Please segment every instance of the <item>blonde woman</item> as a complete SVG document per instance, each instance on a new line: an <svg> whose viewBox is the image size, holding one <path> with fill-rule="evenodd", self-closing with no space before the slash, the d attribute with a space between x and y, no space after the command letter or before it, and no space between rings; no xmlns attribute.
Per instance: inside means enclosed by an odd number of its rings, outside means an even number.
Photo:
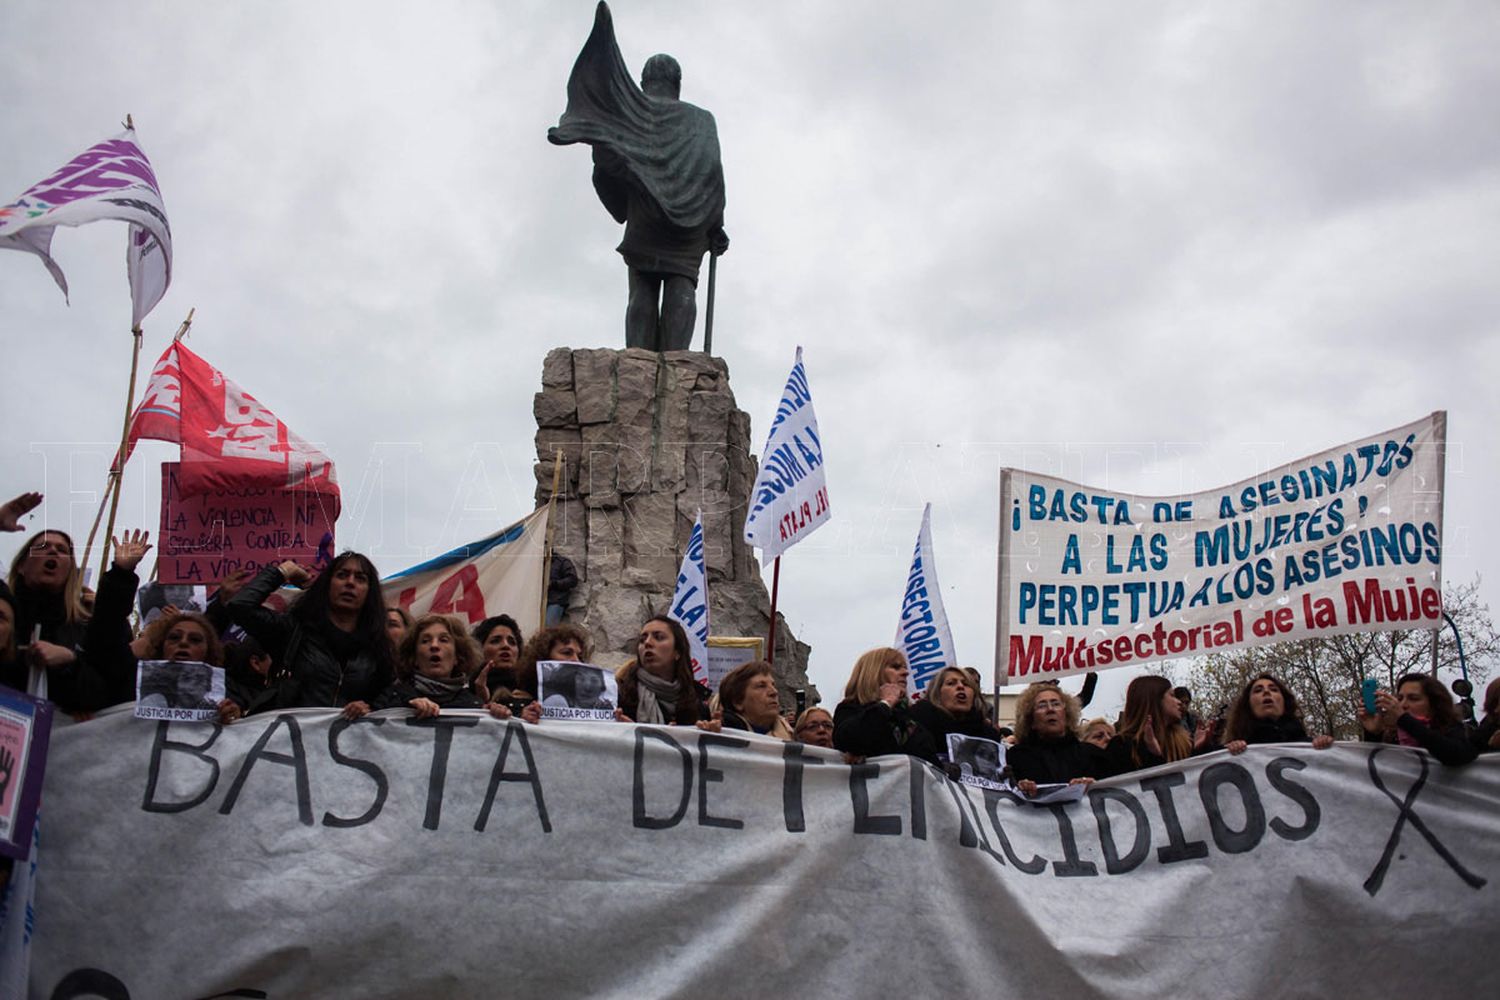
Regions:
<svg viewBox="0 0 1500 1000"><path fill-rule="evenodd" d="M938 748L932 735L912 717L906 693L909 670L903 654L894 648L882 647L867 651L858 658L845 688L844 699L835 710L834 746L844 752L861 758L902 753L936 764Z"/></svg>

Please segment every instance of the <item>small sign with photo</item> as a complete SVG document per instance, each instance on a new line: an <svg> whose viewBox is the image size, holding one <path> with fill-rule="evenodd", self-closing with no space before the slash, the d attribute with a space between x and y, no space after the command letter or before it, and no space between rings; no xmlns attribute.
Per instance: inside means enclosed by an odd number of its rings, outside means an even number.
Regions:
<svg viewBox="0 0 1500 1000"><path fill-rule="evenodd" d="M225 670L195 661L142 660L138 664L135 716L142 719L173 721L213 721L217 719L218 703L225 698Z"/></svg>
<svg viewBox="0 0 1500 1000"><path fill-rule="evenodd" d="M959 780L963 783L977 787L1000 790L1006 787L1003 777L1006 765L1006 746L996 741L979 737L971 737L951 732L947 737L949 759L959 770Z"/></svg>
<svg viewBox="0 0 1500 1000"><path fill-rule="evenodd" d="M571 661L539 661L537 665L539 692L543 718L585 720L612 720L618 703L618 686L613 673L597 666Z"/></svg>
<svg viewBox="0 0 1500 1000"><path fill-rule="evenodd" d="M0 855L23 860L29 856L32 845L34 824L41 791L53 712L53 703L0 685Z"/></svg>

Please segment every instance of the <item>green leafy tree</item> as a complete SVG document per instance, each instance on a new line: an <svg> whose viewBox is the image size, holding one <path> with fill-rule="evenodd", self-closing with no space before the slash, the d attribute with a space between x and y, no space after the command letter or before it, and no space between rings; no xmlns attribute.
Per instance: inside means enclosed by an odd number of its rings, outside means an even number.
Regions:
<svg viewBox="0 0 1500 1000"><path fill-rule="evenodd" d="M1394 691L1396 679L1407 673L1432 671L1432 631L1411 629L1312 638L1211 654L1173 672L1176 678L1192 690L1194 711L1208 717L1234 702L1251 677L1263 672L1279 676L1293 691L1309 734L1328 733L1341 740L1360 738L1356 712L1361 703L1360 687L1365 677L1375 678L1382 689ZM1458 630L1445 626L1439 634L1437 661L1440 677L1447 683L1459 675L1459 639L1478 700L1482 701L1483 684L1500 660L1500 638L1488 608L1479 598L1479 579L1445 587L1444 608Z"/></svg>

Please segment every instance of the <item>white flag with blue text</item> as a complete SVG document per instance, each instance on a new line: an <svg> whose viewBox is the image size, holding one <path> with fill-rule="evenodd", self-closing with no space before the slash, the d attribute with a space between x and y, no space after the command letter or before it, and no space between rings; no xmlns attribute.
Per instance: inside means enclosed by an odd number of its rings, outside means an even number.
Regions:
<svg viewBox="0 0 1500 1000"><path fill-rule="evenodd" d="M830 515L820 437L800 348L776 413L751 494L745 524L745 540L760 550L763 566L827 521Z"/></svg>
<svg viewBox="0 0 1500 1000"><path fill-rule="evenodd" d="M707 678L707 642L709 634L709 606L701 510L697 516L681 563L669 616L681 624L688 636L694 677L709 684L711 688L717 688L717 680Z"/></svg>
<svg viewBox="0 0 1500 1000"><path fill-rule="evenodd" d="M956 665L954 646L936 575L930 526L930 502L925 508L903 598L894 646L904 653L910 669L907 692L914 694L924 689L931 678L945 666Z"/></svg>

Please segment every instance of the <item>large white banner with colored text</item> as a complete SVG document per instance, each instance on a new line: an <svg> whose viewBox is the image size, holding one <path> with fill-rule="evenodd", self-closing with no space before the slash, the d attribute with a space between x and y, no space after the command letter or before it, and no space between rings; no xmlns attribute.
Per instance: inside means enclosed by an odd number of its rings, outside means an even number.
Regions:
<svg viewBox="0 0 1500 1000"><path fill-rule="evenodd" d="M1293 639L1360 631L1439 627L1442 623L1442 520L1446 413L1439 411L1413 423L1325 451L1228 487L1176 497L1146 497L1101 490L1022 470L1002 469L996 674L1011 683Z"/></svg>
<svg viewBox="0 0 1500 1000"><path fill-rule="evenodd" d="M1236 758L1220 753L1095 784L1080 801L1035 807L1004 792L966 787L905 756L849 765L837 753L752 735L600 722L503 722L475 712L418 721L397 710L349 723L331 709L254 716L230 726L145 722L115 710L55 733L47 778L30 995L36 999L185 997L742 997L807 996L813 983L838 996L1124 997L1191 996L1467 996L1489 976L1488 932L1500 918L1500 756L1446 770L1421 751L1368 745L1254 747Z"/></svg>

